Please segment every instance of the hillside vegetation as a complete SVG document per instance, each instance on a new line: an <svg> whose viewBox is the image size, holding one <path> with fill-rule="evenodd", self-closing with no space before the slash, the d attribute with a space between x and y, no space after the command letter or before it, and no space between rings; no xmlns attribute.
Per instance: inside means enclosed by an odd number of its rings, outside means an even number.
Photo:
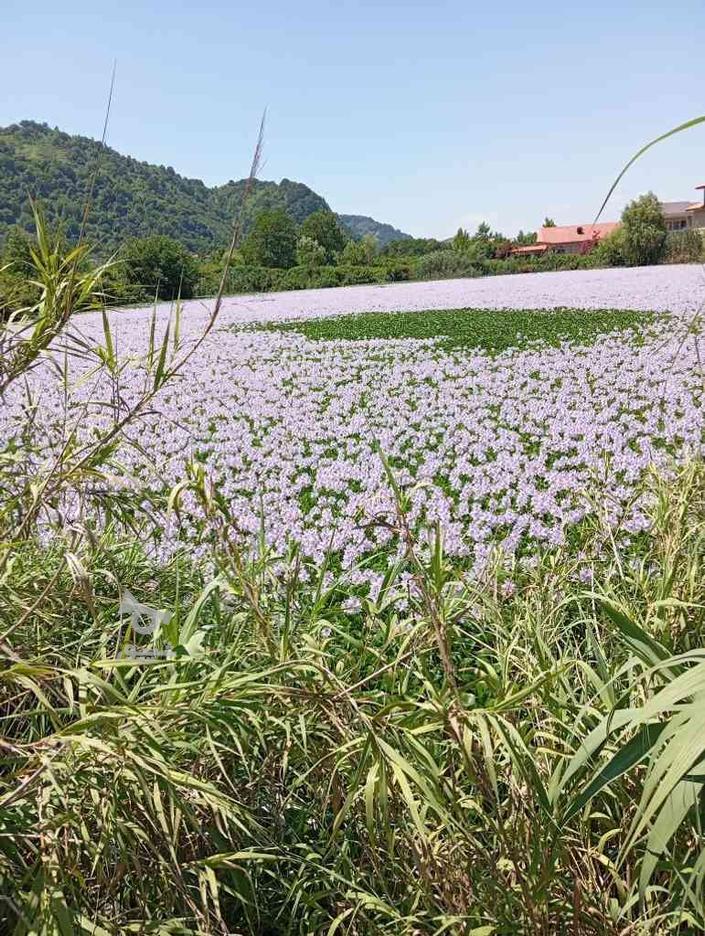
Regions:
<svg viewBox="0 0 705 936"><path fill-rule="evenodd" d="M202 253L225 244L242 198L244 179L209 188L201 180L184 178L171 167L151 165L107 148L100 155L100 167L88 229L89 238L103 254L116 249L127 239L158 234L171 236L193 252ZM14 223L31 230L33 220L28 196L40 197L50 220L62 218L69 241L77 236L87 192L101 147L100 142L81 136L75 136L36 122L24 121L0 130L0 239ZM257 181L246 208L244 221L246 232L259 213L282 208L299 224L315 211L329 210L325 199L304 184L284 178L281 182ZM404 235L388 225L380 225L372 219L348 216L351 220L350 231L353 236L375 233L381 245ZM365 231L358 233L359 221L365 221Z"/></svg>
<svg viewBox="0 0 705 936"><path fill-rule="evenodd" d="M339 220L355 239L360 239L366 235L371 235L375 237L380 247L384 247L393 242L413 240L412 237L389 224L381 223L368 216L345 214L338 214Z"/></svg>

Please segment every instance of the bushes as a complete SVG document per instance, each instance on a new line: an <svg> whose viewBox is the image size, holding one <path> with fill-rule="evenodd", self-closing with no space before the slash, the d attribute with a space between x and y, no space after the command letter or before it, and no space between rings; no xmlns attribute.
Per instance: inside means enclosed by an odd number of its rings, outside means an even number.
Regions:
<svg viewBox="0 0 705 936"><path fill-rule="evenodd" d="M583 255L563 255L553 254L534 259L514 257L477 261L451 250L438 250L420 258L404 260L392 258L374 265L296 266L286 270L277 270L258 266L240 265L231 268L226 285L226 293L242 293L323 288L342 286L450 278L472 277L530 272L587 269L596 266L594 257ZM218 285L214 276L203 277L199 283L200 294L206 295L215 291Z"/></svg>
<svg viewBox="0 0 705 936"><path fill-rule="evenodd" d="M341 264L347 266L365 266L373 264L379 252L377 239L372 234L365 234L359 241L351 240L347 242L339 257Z"/></svg>
<svg viewBox="0 0 705 936"><path fill-rule="evenodd" d="M388 266L295 266L285 270L273 269L259 266L235 265L229 270L226 285L226 292L230 294L337 287L351 285L389 282L390 273ZM217 288L218 281L215 275L210 272L201 278L198 285L200 295L213 294ZM396 267L394 273L398 275Z"/></svg>
<svg viewBox="0 0 705 936"><path fill-rule="evenodd" d="M478 276L482 266L454 248L435 251L419 258L415 264L415 270L416 278L423 279L437 279L470 276Z"/></svg>
<svg viewBox="0 0 705 936"><path fill-rule="evenodd" d="M39 299L39 288L33 284L33 261L31 251L36 245L30 235L20 228L14 227L7 233L0 256L0 317L17 309L31 307Z"/></svg>
<svg viewBox="0 0 705 936"><path fill-rule="evenodd" d="M667 230L660 203L654 193L650 192L630 202L623 211L621 233L621 249L626 263L630 265L645 265L658 263L662 258L667 235Z"/></svg>
<svg viewBox="0 0 705 936"><path fill-rule="evenodd" d="M157 295L160 299L191 298L194 294L199 272L198 262L182 244L164 235L156 235L145 238L135 238L127 242L120 254L112 276L105 289L116 296L136 301L144 298L149 299Z"/></svg>
<svg viewBox="0 0 705 936"><path fill-rule="evenodd" d="M410 281L413 277L413 267L410 262L401 259L387 261L385 277L387 281L392 282Z"/></svg>
<svg viewBox="0 0 705 936"><path fill-rule="evenodd" d="M627 265L625 254L624 232L622 228L618 228L609 235L601 240L593 253L596 265L608 267L615 267Z"/></svg>
<svg viewBox="0 0 705 936"><path fill-rule="evenodd" d="M315 238L305 235L298 237L296 248L296 257L297 265L311 268L318 267L324 264L326 260L326 250Z"/></svg>
<svg viewBox="0 0 705 936"><path fill-rule="evenodd" d="M702 230L685 230L668 232L666 239L663 260L667 263L697 263L705 260L705 242Z"/></svg>
<svg viewBox="0 0 705 936"><path fill-rule="evenodd" d="M549 252L537 257L510 256L504 259L497 259L486 261L480 269L482 274L508 274L538 272L550 272L567 271L593 268L598 265L594 251L590 254L561 254Z"/></svg>

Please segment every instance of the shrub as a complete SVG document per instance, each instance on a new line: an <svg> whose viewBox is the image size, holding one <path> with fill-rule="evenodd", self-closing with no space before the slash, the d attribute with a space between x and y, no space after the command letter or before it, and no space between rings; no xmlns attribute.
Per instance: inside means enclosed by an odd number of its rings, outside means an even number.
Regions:
<svg viewBox="0 0 705 936"><path fill-rule="evenodd" d="M32 249L37 246L30 235L21 228L15 227L8 231L0 256L0 315L31 306L39 299L40 290L34 283Z"/></svg>
<svg viewBox="0 0 705 936"><path fill-rule="evenodd" d="M419 258L415 265L415 272L417 277L423 279L445 278L471 276L478 275L479 266L477 262L455 249L446 249L433 252Z"/></svg>
<svg viewBox="0 0 705 936"><path fill-rule="evenodd" d="M377 239L372 234L365 234L360 241L351 240L347 242L340 256L340 264L346 266L359 266L370 265L374 263L379 251Z"/></svg>
<svg viewBox="0 0 705 936"><path fill-rule="evenodd" d="M667 234L663 260L667 263L695 263L702 262L705 258L705 243L702 232L698 230L685 230L683 231L672 231Z"/></svg>
<svg viewBox="0 0 705 936"><path fill-rule="evenodd" d="M386 281L393 282L407 281L413 278L413 268L410 262L407 261L401 260L392 260L388 261L385 267L386 271Z"/></svg>
<svg viewBox="0 0 705 936"><path fill-rule="evenodd" d="M624 266L627 262L625 254L624 229L620 227L601 240L593 252L593 256L596 264L611 267Z"/></svg>
<svg viewBox="0 0 705 936"><path fill-rule="evenodd" d="M339 268L342 275L342 285L346 285L365 284L385 281L385 269L368 266L345 266Z"/></svg>
<svg viewBox="0 0 705 936"><path fill-rule="evenodd" d="M631 265L657 264L663 255L667 234L667 230L660 203L654 193L650 192L630 202L622 213L622 252L627 263Z"/></svg>
<svg viewBox="0 0 705 936"><path fill-rule="evenodd" d="M182 244L164 235L156 235L144 238L135 238L127 242L120 254L114 275L106 287L107 291L113 291L115 295L132 299L151 298L156 294L161 299L172 299L179 295L183 298L191 298L194 294L199 271L197 261Z"/></svg>
<svg viewBox="0 0 705 936"><path fill-rule="evenodd" d="M282 276L277 287L284 290L295 289L327 288L340 285L342 281L342 273L339 268L331 266L323 266L315 268L297 266L286 271Z"/></svg>
<svg viewBox="0 0 705 936"><path fill-rule="evenodd" d="M297 265L310 268L322 266L326 259L326 250L315 238L305 235L301 235L298 240L296 247L296 255Z"/></svg>

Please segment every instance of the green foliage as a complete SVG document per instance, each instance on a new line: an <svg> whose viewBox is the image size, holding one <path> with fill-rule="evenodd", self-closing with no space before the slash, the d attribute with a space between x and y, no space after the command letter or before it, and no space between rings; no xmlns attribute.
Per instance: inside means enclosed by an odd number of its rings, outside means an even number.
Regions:
<svg viewBox="0 0 705 936"><path fill-rule="evenodd" d="M482 221L475 234L471 236L465 229L460 227L452 241L452 249L475 263L480 263L498 256L508 254L511 244L504 236L497 232L492 232L488 223Z"/></svg>
<svg viewBox="0 0 705 936"><path fill-rule="evenodd" d="M317 242L324 250L324 261L328 264L334 263L345 245L347 238L335 214L328 210L320 210L311 214L303 221L300 232L302 236L307 237Z"/></svg>
<svg viewBox="0 0 705 936"><path fill-rule="evenodd" d="M87 230L88 238L102 257L112 254L128 239L161 234L177 239L191 252L205 253L228 242L233 219L240 211L246 180L232 181L209 189L201 180L183 178L170 167L151 165L120 154L87 137L73 136L30 120L0 129L0 240L14 224L31 231L33 220L27 196L40 194L51 222L62 220L69 242L77 239L85 203L97 165L98 169ZM243 211L244 232L248 233L259 213L278 209L286 211L298 225L314 212L330 210L325 200L305 185L285 178L277 182L255 180L250 198ZM367 233L376 234L381 244L409 236L371 218L350 215L338 217L344 229L357 238Z"/></svg>
<svg viewBox="0 0 705 936"><path fill-rule="evenodd" d="M390 282L401 282L408 281L414 278L414 266L409 262L400 257L399 259L390 259L386 261L384 268L385 279Z"/></svg>
<svg viewBox="0 0 705 936"><path fill-rule="evenodd" d="M245 184L243 180L209 189L202 181L181 177L171 167L155 166L124 156L85 137L73 136L30 121L0 129L0 238L14 223L31 231L33 221L28 201L28 195L40 194L50 221L62 219L68 241L76 241L94 169L99 166L87 230L88 238L102 256L111 254L130 238L161 234L177 239L191 252L204 252L228 242L232 225L241 205ZM279 183L256 180L244 213L244 230L249 231L257 215L266 210L284 209L298 224L313 212L329 208L324 199L301 183L284 179Z"/></svg>
<svg viewBox="0 0 705 936"><path fill-rule="evenodd" d="M596 264L603 266L617 267L627 265L624 228L620 227L607 236L601 239L596 247L591 253Z"/></svg>
<svg viewBox="0 0 705 936"><path fill-rule="evenodd" d="M368 235L374 237L380 248L396 243L413 240L409 235L388 224L379 222L369 216L341 214L337 217L345 229L354 239L359 240Z"/></svg>
<svg viewBox="0 0 705 936"><path fill-rule="evenodd" d="M599 247L587 254L561 254L550 251L536 257L508 256L504 258L495 258L479 263L477 267L479 275L494 275L539 272L550 272L566 270L591 269L605 264L600 261Z"/></svg>
<svg viewBox="0 0 705 936"><path fill-rule="evenodd" d="M6 315L15 310L32 306L39 298L39 287L33 283L34 275L34 267L31 250L36 247L36 240L21 228L14 226L7 232L0 256L0 315Z"/></svg>
<svg viewBox="0 0 705 936"><path fill-rule="evenodd" d="M454 248L453 249L437 250L420 257L416 262L415 267L416 276L420 279L436 279L474 276L479 275L480 269L475 261L463 251Z"/></svg>
<svg viewBox="0 0 705 936"><path fill-rule="evenodd" d="M702 263L705 259L705 241L702 230L671 231L667 233L663 259L667 263Z"/></svg>
<svg viewBox="0 0 705 936"><path fill-rule="evenodd" d="M461 309L457 310L431 310L423 312L385 312L321 317L287 323L272 323L261 327L270 330L296 331L313 340L423 339L436 338L446 347L484 350L496 353L537 342L554 345L567 341L585 344L604 334L644 326L646 313L617 310L592 311L587 316L584 310L559 309L550 311Z"/></svg>
<svg viewBox="0 0 705 936"><path fill-rule="evenodd" d="M350 240L346 243L340 256L340 264L346 266L367 266L372 265L376 261L379 250L378 242L376 238L373 234L367 233L359 240Z"/></svg>
<svg viewBox="0 0 705 936"><path fill-rule="evenodd" d="M284 288L282 284L282 275L284 271L257 266L236 264L231 267L228 271L226 282L226 294L266 292ZM199 292L204 295L214 294L220 279L220 272L215 268L209 273L210 279L202 279L199 284Z"/></svg>
<svg viewBox="0 0 705 936"><path fill-rule="evenodd" d="M630 202L622 213L622 249L625 261L631 265L644 265L657 263L662 259L667 233L666 225L658 198L654 193L650 192Z"/></svg>
<svg viewBox="0 0 705 936"><path fill-rule="evenodd" d="M207 558L218 571L209 576L182 557L160 566L130 540L108 530L42 545L31 540L16 545L0 598L4 663L0 694L6 715L0 776L0 822L6 835L0 849L0 921L4 931L51 933L333 933L353 918L358 934L541 933L579 932L588 936L645 931L667 936L702 931L702 837L692 792L703 781L684 775L702 751L702 653L686 645L703 638L702 626L683 629L703 602L703 474L657 489L656 530L639 546L638 563L601 561L605 598L583 594L575 575L606 531L585 532L578 558L562 548L539 555L534 569L511 569L514 591L505 592L507 571L499 562L477 583L447 562L438 531L390 562L378 597L366 597L323 565L303 568L296 557L242 554L229 537L236 521L202 475L192 474L187 494L211 505ZM117 610L125 586L146 604L172 612L171 622L137 642L158 655L170 642L175 654L145 664L125 655L127 621ZM658 662L638 659L656 632L669 634ZM408 496L389 475L400 512L393 531L404 536ZM620 619L627 600L641 624ZM684 782L687 796L658 804ZM674 726L691 721L676 750ZM615 700L628 698L636 704L615 709Z"/></svg>
<svg viewBox="0 0 705 936"><path fill-rule="evenodd" d="M120 254L116 268L116 279L106 288L115 287L117 293L134 299L159 297L160 299L189 298L193 296L198 277L198 266L196 261L180 243L164 235L154 235L146 238L135 238L127 242Z"/></svg>
<svg viewBox="0 0 705 936"><path fill-rule="evenodd" d="M326 249L314 238L306 235L302 235L297 239L296 250L296 261L299 266L311 268L322 266L325 262L326 258Z"/></svg>
<svg viewBox="0 0 705 936"><path fill-rule="evenodd" d="M551 218L546 216L543 223L543 227L555 227L555 221Z"/></svg>
<svg viewBox="0 0 705 936"><path fill-rule="evenodd" d="M467 230L461 227L460 227L453 238L452 243L452 249L459 253L465 253L469 251L471 244L471 238Z"/></svg>
<svg viewBox="0 0 705 936"><path fill-rule="evenodd" d="M74 313L102 306L103 296L101 286L109 265L93 266L88 262L89 248L84 244L72 248L67 245L62 231L50 228L39 204L32 203L35 232L35 238L26 242L20 238L12 238L10 250L15 263L26 268L24 272L25 284L9 296L13 306L18 295L29 297L29 304L9 308L7 323L0 322L0 399L11 383L23 376L41 360L42 356L64 329Z"/></svg>
<svg viewBox="0 0 705 936"><path fill-rule="evenodd" d="M418 257L433 251L443 249L447 247L443 242L430 238L410 238L392 242L383 246L380 251L380 258L398 258L402 257L407 258Z"/></svg>
<svg viewBox="0 0 705 936"><path fill-rule="evenodd" d="M284 269L294 266L296 261L297 229L293 220L285 211L277 209L264 212L257 216L251 231L241 248L243 258L247 264L277 269Z"/></svg>

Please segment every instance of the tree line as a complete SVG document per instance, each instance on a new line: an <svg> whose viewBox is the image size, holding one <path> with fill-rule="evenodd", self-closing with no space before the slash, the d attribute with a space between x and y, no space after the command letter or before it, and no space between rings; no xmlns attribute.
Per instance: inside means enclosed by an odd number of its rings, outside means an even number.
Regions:
<svg viewBox="0 0 705 936"><path fill-rule="evenodd" d="M227 273L227 291L232 293L432 279L593 267L639 265L663 262L700 262L703 258L703 241L698 231L668 233L657 196L650 192L634 200L624 209L621 226L587 255L547 253L538 257L511 255L514 246L535 241L537 235L521 232L511 240L482 222L473 234L461 228L449 242L424 237L394 241L381 248L371 233L355 240L342 225L335 213L326 208L312 212L299 224L288 211L278 207L257 213ZM219 284L225 257L223 249L197 254L169 235L156 234L128 239L116 252L104 278L106 302L135 302L214 294ZM9 308L32 304L32 235L17 225L8 231L0 257L0 307ZM553 219L547 218L544 225L551 226Z"/></svg>

